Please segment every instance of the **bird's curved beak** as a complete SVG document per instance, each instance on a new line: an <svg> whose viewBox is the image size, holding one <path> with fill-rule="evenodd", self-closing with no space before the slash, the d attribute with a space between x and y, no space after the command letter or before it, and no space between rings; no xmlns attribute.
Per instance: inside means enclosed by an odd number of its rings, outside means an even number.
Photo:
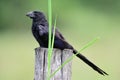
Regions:
<svg viewBox="0 0 120 80"><path fill-rule="evenodd" d="M34 18L35 16L33 12L29 12L25 15L31 18Z"/></svg>

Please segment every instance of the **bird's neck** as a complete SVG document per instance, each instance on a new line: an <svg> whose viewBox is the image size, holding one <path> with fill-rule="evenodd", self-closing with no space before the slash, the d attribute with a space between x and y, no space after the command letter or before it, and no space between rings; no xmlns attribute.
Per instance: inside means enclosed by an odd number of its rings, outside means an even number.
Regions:
<svg viewBox="0 0 120 80"><path fill-rule="evenodd" d="M44 19L36 19L34 20L33 18L33 24L35 25L39 25L48 26L48 24L47 20L43 18Z"/></svg>

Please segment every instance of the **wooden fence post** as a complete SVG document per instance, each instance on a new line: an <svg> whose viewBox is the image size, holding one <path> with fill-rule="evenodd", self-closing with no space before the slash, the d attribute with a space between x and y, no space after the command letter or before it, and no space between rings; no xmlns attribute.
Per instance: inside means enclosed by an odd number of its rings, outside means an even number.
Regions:
<svg viewBox="0 0 120 80"><path fill-rule="evenodd" d="M34 80L47 80L47 61L48 49L46 48L36 48L35 51L35 69ZM73 52L72 54L72 50L66 49L62 50L58 49L53 49L53 51L51 61L51 73L53 73L60 65L61 67L61 64L65 61L71 56L72 56ZM54 75L51 79L52 80L71 80L72 73L71 70L72 63L71 61L68 63Z"/></svg>

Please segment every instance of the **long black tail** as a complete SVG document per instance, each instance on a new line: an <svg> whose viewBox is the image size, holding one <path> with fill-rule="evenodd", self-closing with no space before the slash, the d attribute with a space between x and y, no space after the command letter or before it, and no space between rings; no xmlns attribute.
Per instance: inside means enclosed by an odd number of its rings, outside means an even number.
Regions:
<svg viewBox="0 0 120 80"><path fill-rule="evenodd" d="M101 69L91 62L84 56L81 54L80 54L75 55L79 58L91 67L96 71L102 75L109 75ZM73 53L76 54L78 52L75 50L73 50Z"/></svg>

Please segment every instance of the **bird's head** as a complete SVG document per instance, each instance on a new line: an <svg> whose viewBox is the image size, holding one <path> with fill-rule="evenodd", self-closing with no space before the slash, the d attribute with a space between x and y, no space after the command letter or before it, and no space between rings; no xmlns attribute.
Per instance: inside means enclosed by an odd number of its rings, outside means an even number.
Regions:
<svg viewBox="0 0 120 80"><path fill-rule="evenodd" d="M40 20L46 17L44 15L42 12L38 11L32 11L30 12L29 12L25 15L27 16L34 20Z"/></svg>

